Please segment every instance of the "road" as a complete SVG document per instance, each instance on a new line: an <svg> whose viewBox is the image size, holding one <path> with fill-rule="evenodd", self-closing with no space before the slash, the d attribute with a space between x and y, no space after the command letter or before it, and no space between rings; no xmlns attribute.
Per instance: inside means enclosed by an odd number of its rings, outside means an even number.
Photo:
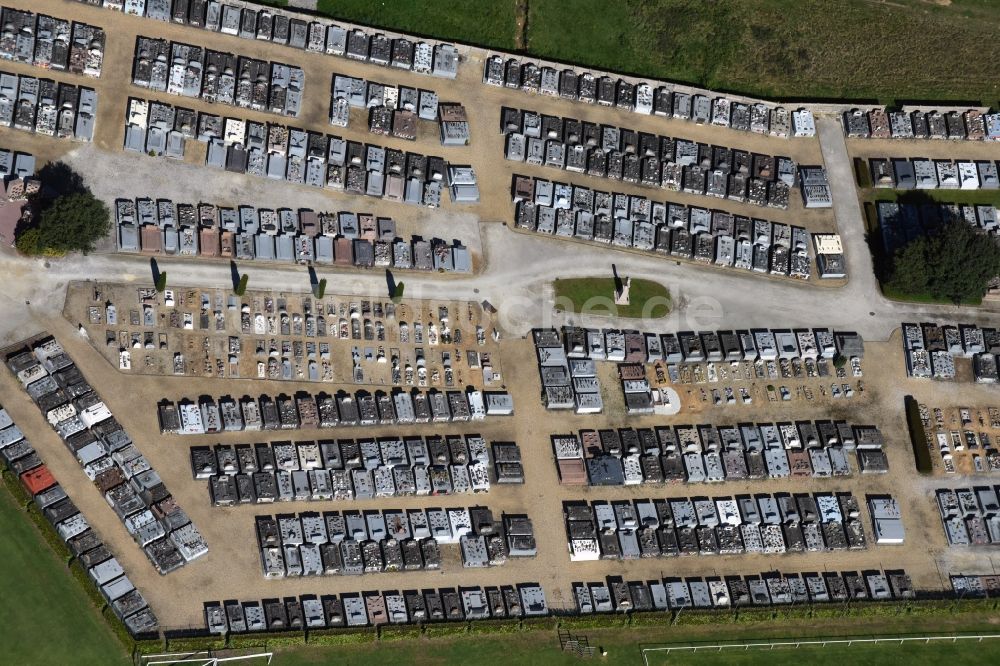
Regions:
<svg viewBox="0 0 1000 666"><path fill-rule="evenodd" d="M614 262L620 274L661 282L670 288L676 307L669 319L641 324L631 320L627 325L662 330L723 328L821 326L857 330L869 339L884 339L903 321L930 319L976 321L985 315L967 308L899 303L883 299L861 253L866 251L862 233L853 233L852 227L861 225L860 218L850 222L850 204L836 211L851 266L851 277L845 287L824 289L808 283L767 279L756 275L645 256L517 232L495 222L481 223L485 260L481 273L463 278L443 278L435 274L406 274L407 297L488 300L500 310L500 323L506 333L520 335L537 326L556 325L569 321L606 327L608 319L554 314L550 291L544 287L555 278L610 274ZM149 258L123 255L74 256L46 261L24 258L5 251L0 254L0 273L8 277L0 302L6 315L0 326L0 337L10 340L27 335L33 309L61 310L65 283L74 280L152 281ZM230 265L226 262L158 257L159 269L168 272L170 284L224 287L231 284ZM310 287L306 267L247 264L238 267L249 275L252 289L266 285L277 291L306 292ZM386 296L386 278L382 272L323 270L318 275L329 279L328 293ZM855 203L855 217L861 214Z"/></svg>

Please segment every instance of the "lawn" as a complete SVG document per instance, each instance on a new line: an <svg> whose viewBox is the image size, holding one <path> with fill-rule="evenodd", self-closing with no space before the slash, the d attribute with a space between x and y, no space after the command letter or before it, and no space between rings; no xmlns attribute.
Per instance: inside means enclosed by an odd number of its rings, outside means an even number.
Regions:
<svg viewBox="0 0 1000 666"><path fill-rule="evenodd" d="M983 100L996 101L1000 93L994 67L1000 48L994 37L1000 16L998 3L967 1L944 6L918 0L888 3L859 0L731 0L727 2L704 2L700 0L625 0L616 4L591 0L532 0L529 4L528 43L530 53L582 64L762 96L784 98Z"/></svg>
<svg viewBox="0 0 1000 666"><path fill-rule="evenodd" d="M516 25L516 0L318 0L317 11L341 20L413 34L489 47L511 50L515 47Z"/></svg>
<svg viewBox="0 0 1000 666"><path fill-rule="evenodd" d="M557 279L554 283L556 309L569 312L633 318L662 318L670 312L670 293L663 285L649 280L632 279L630 291L630 304L626 306L616 306L614 302L615 284L614 278L587 278Z"/></svg>
<svg viewBox="0 0 1000 666"><path fill-rule="evenodd" d="M84 592L40 536L36 528L16 505L5 488L0 487L0 523L3 527L3 535L0 539L0 560L4 567L4 574L0 579L0 623L4 634L3 662L10 664L65 664L105 666L128 663L125 653Z"/></svg>
<svg viewBox="0 0 1000 666"><path fill-rule="evenodd" d="M972 101L994 104L1000 95L995 63L1000 61L1000 40L994 39L1000 20L1000 4L989 0L954 0L949 3L903 0L890 3L865 0L743 0L710 3L703 0L521 0L527 4L526 50L529 55L590 67L778 99L817 98L894 101L899 100ZM317 11L342 20L438 38L509 50L517 44L517 0L319 0Z"/></svg>

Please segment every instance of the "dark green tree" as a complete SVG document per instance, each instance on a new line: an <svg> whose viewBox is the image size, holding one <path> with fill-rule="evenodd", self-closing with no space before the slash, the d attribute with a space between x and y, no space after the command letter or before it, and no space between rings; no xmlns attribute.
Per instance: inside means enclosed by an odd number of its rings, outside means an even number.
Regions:
<svg viewBox="0 0 1000 666"><path fill-rule="evenodd" d="M403 297L405 286L404 282L400 282L395 285L394 291L391 297L391 301L396 304L400 303Z"/></svg>
<svg viewBox="0 0 1000 666"><path fill-rule="evenodd" d="M944 225L934 233L915 239L897 251L893 259L886 284L894 292L906 296L929 295L936 299L958 303L981 298L985 293L990 280L1000 275L1000 245L990 236L977 232L968 224L957 222Z"/></svg>
<svg viewBox="0 0 1000 666"><path fill-rule="evenodd" d="M327 279L323 278L317 283L315 291L315 296L317 299L321 299L324 297L327 285Z"/></svg>
<svg viewBox="0 0 1000 666"><path fill-rule="evenodd" d="M166 289L167 281L167 272L161 272L157 277L155 284L155 287L157 291L162 293Z"/></svg>
<svg viewBox="0 0 1000 666"><path fill-rule="evenodd" d="M245 293L247 288L248 280L248 274L244 274L240 278L239 282L235 290L235 295L242 297Z"/></svg>
<svg viewBox="0 0 1000 666"><path fill-rule="evenodd" d="M88 191L67 194L57 198L41 211L37 228L37 252L58 254L76 251L87 253L93 250L95 243L104 237L109 233L111 221L110 212L103 202L96 198Z"/></svg>

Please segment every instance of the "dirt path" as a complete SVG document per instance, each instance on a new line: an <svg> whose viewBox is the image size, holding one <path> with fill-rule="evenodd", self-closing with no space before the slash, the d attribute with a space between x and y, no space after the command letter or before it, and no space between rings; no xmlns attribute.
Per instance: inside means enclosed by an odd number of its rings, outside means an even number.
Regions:
<svg viewBox="0 0 1000 666"><path fill-rule="evenodd" d="M528 0L518 0L516 4L516 20L517 32L515 38L515 49L522 52L527 50L528 44L528 30L529 8Z"/></svg>

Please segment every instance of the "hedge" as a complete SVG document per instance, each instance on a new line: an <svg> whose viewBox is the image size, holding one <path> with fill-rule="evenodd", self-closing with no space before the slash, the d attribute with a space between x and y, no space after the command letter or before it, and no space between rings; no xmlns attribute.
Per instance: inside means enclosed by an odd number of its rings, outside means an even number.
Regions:
<svg viewBox="0 0 1000 666"><path fill-rule="evenodd" d="M2 474L4 483L18 505L23 508L27 506L31 503L33 498L27 491L13 472L4 466Z"/></svg>
<svg viewBox="0 0 1000 666"><path fill-rule="evenodd" d="M913 450L916 469L921 474L926 475L934 472L926 437L926 432L919 411L919 404L913 396L908 395L904 397L904 406L911 444Z"/></svg>
<svg viewBox="0 0 1000 666"><path fill-rule="evenodd" d="M735 621L738 623L748 623L767 622L773 619L774 615L773 611L769 608L740 608L735 615Z"/></svg>
<svg viewBox="0 0 1000 666"><path fill-rule="evenodd" d="M371 629L327 629L329 630L309 631L307 638L307 644L316 645L341 645L362 644L375 642L377 638L377 633Z"/></svg>
<svg viewBox="0 0 1000 666"><path fill-rule="evenodd" d="M424 634L430 637L444 637L464 634L468 632L468 624L465 622L445 622L426 625Z"/></svg>
<svg viewBox="0 0 1000 666"><path fill-rule="evenodd" d="M698 625L721 624L730 624L734 622L734 613L729 612L694 610L683 610L675 614L674 619L674 624L681 625Z"/></svg>
<svg viewBox="0 0 1000 666"><path fill-rule="evenodd" d="M165 652L166 648L165 642L161 639L150 639L148 640L136 641L132 650L133 655L156 654Z"/></svg>
<svg viewBox="0 0 1000 666"><path fill-rule="evenodd" d="M78 560L73 560L68 567L71 574L78 582L87 594L93 604L99 611L103 611L106 605L106 600Z"/></svg>
<svg viewBox="0 0 1000 666"><path fill-rule="evenodd" d="M533 617L522 619L522 629L528 631L538 629L555 629L559 625L558 618L551 616L545 617Z"/></svg>
<svg viewBox="0 0 1000 666"><path fill-rule="evenodd" d="M501 619L477 621L471 623L469 629L469 634L494 634L501 635L517 633L522 630L522 626L519 620L515 618L509 619Z"/></svg>
<svg viewBox="0 0 1000 666"><path fill-rule="evenodd" d="M123 622L119 619L110 606L106 606L101 613L109 628L126 650L131 652L135 646L135 642Z"/></svg>
<svg viewBox="0 0 1000 666"><path fill-rule="evenodd" d="M194 652L210 650L218 650L226 648L226 640L224 636L216 635L192 637L187 636L185 637L167 638L167 649L172 652Z"/></svg>
<svg viewBox="0 0 1000 666"><path fill-rule="evenodd" d="M48 521L34 503L28 505L25 512L38 529L43 538L53 551L56 556L65 564L69 562L73 557L72 553L69 548L52 525Z"/></svg>
<svg viewBox="0 0 1000 666"><path fill-rule="evenodd" d="M378 640L387 642L419 638L422 633L422 627L419 625L383 625L378 628Z"/></svg>
<svg viewBox="0 0 1000 666"><path fill-rule="evenodd" d="M258 641L263 641L268 648L302 646L306 643L306 634L300 630L295 631L277 632L257 634L253 637ZM230 638L230 648L231 646L231 636Z"/></svg>
<svg viewBox="0 0 1000 666"><path fill-rule="evenodd" d="M629 625L629 615L618 613L614 614L594 613L594 614L560 617L559 624L560 628L573 629L610 628L622 627Z"/></svg>
<svg viewBox="0 0 1000 666"><path fill-rule="evenodd" d="M228 647L231 649L243 649L258 648L262 649L267 647L266 641L258 634L252 633L238 633L228 635Z"/></svg>

